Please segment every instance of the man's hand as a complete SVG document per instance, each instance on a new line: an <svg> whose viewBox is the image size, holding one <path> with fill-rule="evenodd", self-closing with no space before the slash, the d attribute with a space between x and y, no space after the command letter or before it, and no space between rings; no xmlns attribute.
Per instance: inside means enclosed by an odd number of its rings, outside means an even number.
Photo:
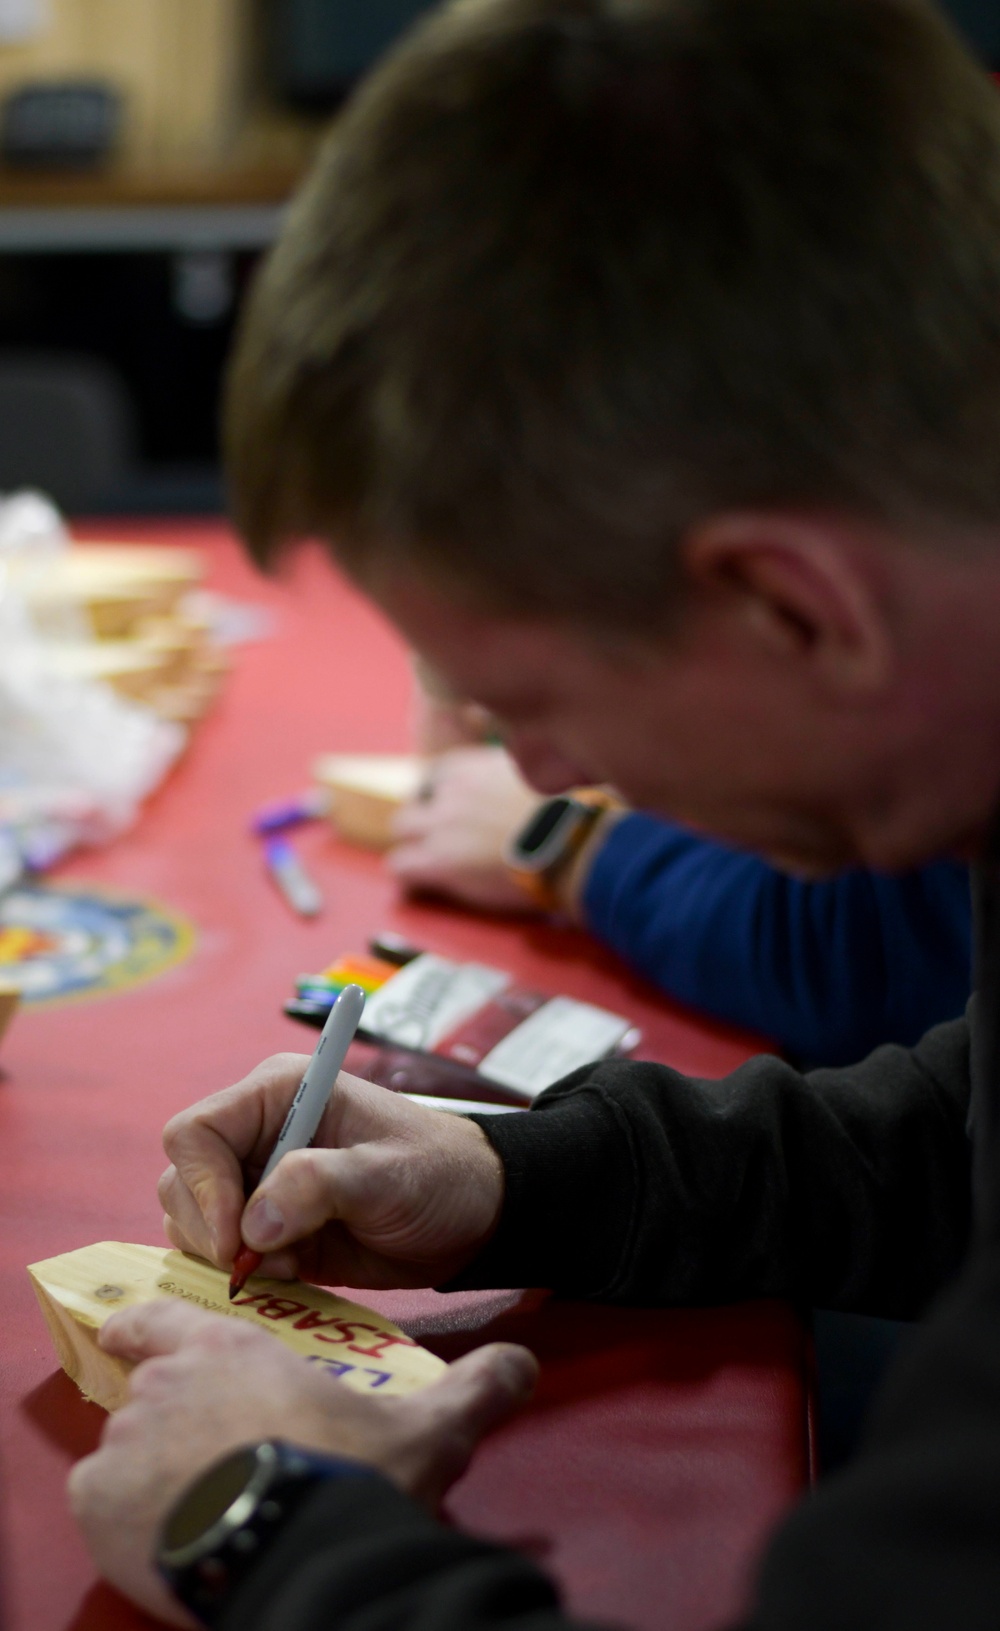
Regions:
<svg viewBox="0 0 1000 1631"><path fill-rule="evenodd" d="M439 892L481 910L530 912L537 909L509 872L503 859L507 843L521 828L542 800L522 779L508 754L500 747L481 746L456 749L441 755L429 767L426 795L405 805L397 814L394 825L396 844L387 857L387 866L407 889Z"/></svg>
<svg viewBox="0 0 1000 1631"><path fill-rule="evenodd" d="M69 1480L70 1500L100 1572L136 1603L176 1625L193 1625L157 1575L152 1561L161 1523L178 1496L210 1464L238 1446L272 1437L365 1462L432 1507L464 1469L479 1439L530 1397L538 1366L526 1350L501 1343L479 1349L451 1366L441 1380L408 1397L389 1398L360 1394L244 1322L164 1301L130 1307L108 1321L99 1336L102 1346L117 1357L140 1362L133 1375L129 1402L106 1423L99 1450L76 1465Z"/></svg>
<svg viewBox="0 0 1000 1631"><path fill-rule="evenodd" d="M242 1242L266 1254L262 1274L361 1287L438 1286L476 1256L497 1226L505 1184L500 1160L478 1126L455 1115L427 1110L383 1088L341 1073L312 1148L286 1154L244 1213L245 1195L253 1190L268 1159L308 1060L299 1055L280 1055L266 1061L241 1082L180 1113L166 1126L163 1144L172 1163L159 1182L166 1232L174 1245L228 1268Z"/></svg>

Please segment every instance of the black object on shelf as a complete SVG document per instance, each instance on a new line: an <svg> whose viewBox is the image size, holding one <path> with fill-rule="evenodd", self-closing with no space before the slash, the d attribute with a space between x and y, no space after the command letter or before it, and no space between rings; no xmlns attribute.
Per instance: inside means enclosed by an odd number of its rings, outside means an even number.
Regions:
<svg viewBox="0 0 1000 1631"><path fill-rule="evenodd" d="M336 107L377 59L417 18L431 9L436 0L265 0L265 15L270 74L274 89L281 99L301 110L322 113Z"/></svg>
<svg viewBox="0 0 1000 1631"><path fill-rule="evenodd" d="M35 168L92 168L112 155L121 129L124 102L118 90L100 81L68 80L27 84L7 97L0 115L0 154L6 164Z"/></svg>

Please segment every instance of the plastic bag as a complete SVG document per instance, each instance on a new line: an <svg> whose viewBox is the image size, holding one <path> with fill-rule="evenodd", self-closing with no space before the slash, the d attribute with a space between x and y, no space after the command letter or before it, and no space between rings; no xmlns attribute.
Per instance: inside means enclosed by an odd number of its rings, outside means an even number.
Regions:
<svg viewBox="0 0 1000 1631"><path fill-rule="evenodd" d="M144 798L159 784L186 744L185 728L163 720L150 710L121 697L103 682L62 676L52 670L51 651L60 641L90 638L77 607L70 604L47 610L44 631L35 626L24 589L26 571L41 573L70 543L59 512L40 494L23 492L0 502L0 824L16 843L27 866L44 866L78 843L105 842L131 825ZM9 566L16 557L17 573Z"/></svg>

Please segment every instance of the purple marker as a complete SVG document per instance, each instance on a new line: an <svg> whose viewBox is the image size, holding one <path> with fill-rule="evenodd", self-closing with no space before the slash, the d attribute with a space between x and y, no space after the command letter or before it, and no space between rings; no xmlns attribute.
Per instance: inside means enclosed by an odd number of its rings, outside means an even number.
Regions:
<svg viewBox="0 0 1000 1631"><path fill-rule="evenodd" d="M323 906L322 894L306 870L292 846L284 839L276 837L266 839L264 847L265 863L272 878L289 906L301 916L310 917L318 915Z"/></svg>
<svg viewBox="0 0 1000 1631"><path fill-rule="evenodd" d="M282 832L290 828L321 817L327 814L329 809L329 794L316 788L293 801L265 807L256 814L251 823L251 830L256 836L265 837Z"/></svg>

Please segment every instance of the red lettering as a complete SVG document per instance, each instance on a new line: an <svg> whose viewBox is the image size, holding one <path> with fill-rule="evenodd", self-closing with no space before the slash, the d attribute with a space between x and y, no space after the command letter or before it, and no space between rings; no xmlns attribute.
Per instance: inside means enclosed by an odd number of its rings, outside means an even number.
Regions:
<svg viewBox="0 0 1000 1631"><path fill-rule="evenodd" d="M387 1348L396 1345L417 1346L412 1340L400 1335L393 1335L376 1326L365 1322L349 1321L333 1316L323 1317L315 1312L296 1322L296 1329L317 1331L317 1340L335 1344L347 1343L351 1350L365 1357L382 1358ZM319 1335L318 1327L334 1325L341 1334L336 1337ZM360 1333L371 1332L375 1340L369 1346L362 1346Z"/></svg>
<svg viewBox="0 0 1000 1631"><path fill-rule="evenodd" d="M365 1347L356 1342L349 1343L350 1350L364 1356L379 1359L384 1357L386 1349L395 1345L416 1346L415 1342L402 1336L398 1336L376 1331L376 1340L372 1345Z"/></svg>
<svg viewBox="0 0 1000 1631"><path fill-rule="evenodd" d="M305 1313L308 1306L298 1301L277 1297L270 1294L260 1293L236 1302L233 1306L243 1306L255 1303L259 1304L254 1311L263 1318L274 1321L279 1321L297 1314Z"/></svg>
<svg viewBox="0 0 1000 1631"><path fill-rule="evenodd" d="M334 1315L325 1316L315 1310L310 1310L300 1319L295 1322L295 1330L313 1330L322 1327L335 1326L343 1331L345 1323L342 1318Z"/></svg>

